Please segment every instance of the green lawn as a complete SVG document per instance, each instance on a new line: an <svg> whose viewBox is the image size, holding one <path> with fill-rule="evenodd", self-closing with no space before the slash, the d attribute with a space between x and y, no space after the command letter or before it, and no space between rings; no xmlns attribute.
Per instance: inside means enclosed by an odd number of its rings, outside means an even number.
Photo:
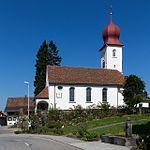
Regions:
<svg viewBox="0 0 150 150"><path fill-rule="evenodd" d="M95 132L100 135L105 134L124 134L125 123L121 124L116 124L115 126L115 123L118 123L125 122L129 117L133 123L133 125L138 124L144 124L148 122L150 122L150 116L148 115L125 115L123 116L118 116L108 117L103 119L95 120L90 121L86 123L87 129L88 130L91 132ZM73 125L71 126L72 125L65 127L63 130L65 134L67 134L74 133L77 129L79 125ZM106 126L109 125L108 127ZM101 127L99 128L96 127ZM98 128L96 129L93 128Z"/></svg>

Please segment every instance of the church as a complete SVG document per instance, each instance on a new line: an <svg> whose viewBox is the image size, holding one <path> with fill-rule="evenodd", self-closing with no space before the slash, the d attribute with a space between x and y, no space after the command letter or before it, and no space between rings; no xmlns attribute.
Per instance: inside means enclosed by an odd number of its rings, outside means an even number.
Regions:
<svg viewBox="0 0 150 150"><path fill-rule="evenodd" d="M103 44L100 50L100 60L101 68L90 68L58 66L47 66L46 77L46 87L37 95L35 99L36 103L35 110L36 111L40 108L45 108L49 109L52 108L56 108L66 110L75 106L80 105L85 108L91 105L97 105L101 103L107 103L112 106L116 107L120 106L124 104L123 99L123 87L124 79L122 67L122 52L123 44L119 40L120 34L120 30L118 26L113 23L112 18L112 13L110 13L110 21L108 25L104 28L102 33L103 39Z"/></svg>

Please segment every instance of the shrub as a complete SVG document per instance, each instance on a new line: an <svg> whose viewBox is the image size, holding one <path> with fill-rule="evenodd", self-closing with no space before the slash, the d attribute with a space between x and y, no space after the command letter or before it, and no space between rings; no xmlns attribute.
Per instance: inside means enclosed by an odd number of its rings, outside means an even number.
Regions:
<svg viewBox="0 0 150 150"><path fill-rule="evenodd" d="M98 141L100 138L98 134L94 132L87 132L81 139L81 140L88 141Z"/></svg>
<svg viewBox="0 0 150 150"><path fill-rule="evenodd" d="M87 132L87 124L85 123L80 124L78 125L76 133L77 137L83 137Z"/></svg>
<svg viewBox="0 0 150 150"><path fill-rule="evenodd" d="M74 112L71 108L70 110L64 111L61 110L60 113L60 121L65 122L63 123L69 124L74 121L72 121L74 118Z"/></svg>
<svg viewBox="0 0 150 150"><path fill-rule="evenodd" d="M17 130L19 131L14 131L15 134L21 134L23 132L21 131Z"/></svg>
<svg viewBox="0 0 150 150"><path fill-rule="evenodd" d="M35 130L37 132L35 133L42 134L48 134L49 133L49 129L45 127L41 127L43 128L39 128Z"/></svg>
<svg viewBox="0 0 150 150"><path fill-rule="evenodd" d="M49 121L47 125L47 127L51 133L52 134L62 135L63 134L63 130L62 129L63 123L54 121Z"/></svg>
<svg viewBox="0 0 150 150"><path fill-rule="evenodd" d="M147 150L149 150L150 148L150 136L144 136L142 142L139 144L138 149Z"/></svg>
<svg viewBox="0 0 150 150"><path fill-rule="evenodd" d="M54 121L48 121L47 126L49 128L57 128L58 129L62 127L63 123Z"/></svg>
<svg viewBox="0 0 150 150"><path fill-rule="evenodd" d="M63 135L63 130L59 128L60 129L54 128L50 130L52 131L51 132L55 134L56 135Z"/></svg>
<svg viewBox="0 0 150 150"><path fill-rule="evenodd" d="M42 127L42 123L39 123L42 121L39 115L37 114L32 114L30 117L32 129L33 129L37 128Z"/></svg>
<svg viewBox="0 0 150 150"><path fill-rule="evenodd" d="M105 103L100 103L100 105L98 107L103 110L109 110L110 106L107 102Z"/></svg>
<svg viewBox="0 0 150 150"><path fill-rule="evenodd" d="M81 123L83 124L79 124L77 128L77 131L73 133L77 134L75 135L78 137L82 140L88 141L92 141L99 140L99 135L94 132L88 132L87 129L87 124L85 123Z"/></svg>
<svg viewBox="0 0 150 150"><path fill-rule="evenodd" d="M21 128L22 131L27 131L28 127L28 120L27 116L23 115L25 116L21 116L19 119L18 125L20 129Z"/></svg>
<svg viewBox="0 0 150 150"><path fill-rule="evenodd" d="M60 119L60 111L57 109L50 109L48 113L48 121L59 121Z"/></svg>

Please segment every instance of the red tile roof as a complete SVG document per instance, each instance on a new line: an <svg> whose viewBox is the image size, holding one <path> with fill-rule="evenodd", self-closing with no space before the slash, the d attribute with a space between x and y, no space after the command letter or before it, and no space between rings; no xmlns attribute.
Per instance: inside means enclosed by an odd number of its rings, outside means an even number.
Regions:
<svg viewBox="0 0 150 150"><path fill-rule="evenodd" d="M150 103L150 98L145 98L145 99L140 102L149 103Z"/></svg>
<svg viewBox="0 0 150 150"><path fill-rule="evenodd" d="M122 86L124 82L124 78L123 74L116 70L105 69L95 68L89 68L73 67L69 67L51 66L47 66L48 74L48 79L50 84L65 84L84 85L118 85Z"/></svg>
<svg viewBox="0 0 150 150"><path fill-rule="evenodd" d="M49 98L48 93L48 87L45 87L36 97L36 98L47 99Z"/></svg>
<svg viewBox="0 0 150 150"><path fill-rule="evenodd" d="M20 112L21 109L24 109L22 110L27 111L28 105L28 98L26 97L10 97L12 98L8 98L7 101L6 105L5 112ZM29 100L30 111L34 111L34 107L35 103L34 102L34 98L32 97L30 97Z"/></svg>

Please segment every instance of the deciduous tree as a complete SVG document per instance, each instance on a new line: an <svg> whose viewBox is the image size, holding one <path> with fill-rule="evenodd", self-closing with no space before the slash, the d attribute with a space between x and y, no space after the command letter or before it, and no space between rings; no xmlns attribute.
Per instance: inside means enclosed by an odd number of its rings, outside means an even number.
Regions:
<svg viewBox="0 0 150 150"><path fill-rule="evenodd" d="M144 81L143 81L138 77L135 75L131 75L127 77L126 78L124 86L124 90L123 95L124 97L124 101L130 109L132 109L137 106L138 103L143 100L146 96L145 85Z"/></svg>

